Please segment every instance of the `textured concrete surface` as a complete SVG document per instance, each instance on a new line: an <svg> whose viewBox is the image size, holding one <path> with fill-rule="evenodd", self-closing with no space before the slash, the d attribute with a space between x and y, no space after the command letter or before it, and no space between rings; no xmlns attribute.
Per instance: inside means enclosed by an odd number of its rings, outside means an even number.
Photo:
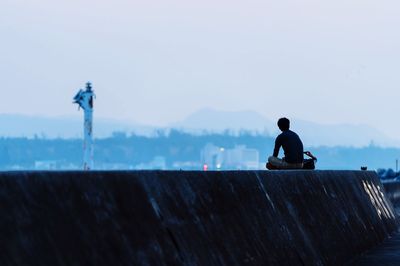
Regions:
<svg viewBox="0 0 400 266"><path fill-rule="evenodd" d="M394 180L385 180L387 181L383 181L383 185L386 192L387 197L392 203L398 215L400 215L400 181Z"/></svg>
<svg viewBox="0 0 400 266"><path fill-rule="evenodd" d="M203 172L169 171L135 171L131 172L0 172L0 265L340 265L382 242L397 226L391 204L386 200L382 185L374 172L360 171L253 171Z"/></svg>
<svg viewBox="0 0 400 266"><path fill-rule="evenodd" d="M357 259L349 263L348 265L355 266L396 266L400 265L400 233L398 233L385 240L382 244L375 248L367 252L361 256Z"/></svg>
<svg viewBox="0 0 400 266"><path fill-rule="evenodd" d="M391 265L395 266L400 265L400 232L397 232L396 234L386 239L383 243L376 247L368 251L353 261L352 261L347 265L362 266L389 266ZM383 182L386 193L387 198L392 202L397 216L400 216L400 182L395 180L388 180Z"/></svg>

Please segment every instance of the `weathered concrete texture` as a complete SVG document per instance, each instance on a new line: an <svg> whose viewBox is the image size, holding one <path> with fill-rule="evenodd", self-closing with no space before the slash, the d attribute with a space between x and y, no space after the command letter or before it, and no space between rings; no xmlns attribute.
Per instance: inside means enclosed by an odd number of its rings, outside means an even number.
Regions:
<svg viewBox="0 0 400 266"><path fill-rule="evenodd" d="M387 266L391 265L395 266L400 265L400 232L397 232L396 234L387 239L380 245L368 251L361 256L349 262L348 265L355 266L378 266L383 265ZM385 189L387 198L392 202L397 215L398 217L400 214L400 182L395 180L389 180L382 182Z"/></svg>
<svg viewBox="0 0 400 266"><path fill-rule="evenodd" d="M348 266L396 266L400 265L400 233L397 234L387 239L380 245L378 247L371 250L361 256L357 259L348 264Z"/></svg>
<svg viewBox="0 0 400 266"><path fill-rule="evenodd" d="M397 226L391 204L386 200L381 183L374 172L358 171L247 171L216 172L156 171L137 171L133 172L21 172L0 173L0 265L340 265L381 242L386 237L395 230Z"/></svg>
<svg viewBox="0 0 400 266"><path fill-rule="evenodd" d="M400 214L400 181L394 180L389 180L387 181L383 181L383 185L386 192L387 197L392 203L397 211L398 214Z"/></svg>

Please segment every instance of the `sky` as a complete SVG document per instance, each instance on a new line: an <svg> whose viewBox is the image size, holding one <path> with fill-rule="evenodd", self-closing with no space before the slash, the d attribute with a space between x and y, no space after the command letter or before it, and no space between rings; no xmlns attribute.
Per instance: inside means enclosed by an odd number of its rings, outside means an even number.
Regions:
<svg viewBox="0 0 400 266"><path fill-rule="evenodd" d="M311 0L251 0L243 1L212 0L192 1L170 0L130 1L78 0L0 0L0 113L58 116L81 115L71 103L73 95L88 81L92 82L97 95L95 112L98 116L159 126L163 126L183 119L199 109L210 108L226 111L253 110L273 120L282 116L329 124L337 123L364 124L380 129L389 136L398 138L400 127L398 121L400 76L398 72L400 68L400 2L393 0L337 0L333 1Z"/></svg>

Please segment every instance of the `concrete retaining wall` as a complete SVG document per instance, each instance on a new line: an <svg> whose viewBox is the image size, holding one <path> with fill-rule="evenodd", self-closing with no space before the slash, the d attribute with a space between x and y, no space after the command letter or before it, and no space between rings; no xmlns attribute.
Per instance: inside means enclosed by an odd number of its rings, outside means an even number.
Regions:
<svg viewBox="0 0 400 266"><path fill-rule="evenodd" d="M374 172L358 171L246 171L216 172L156 171L136 171L130 172L0 172L0 265L340 265L379 243L397 227L392 206L386 199L381 183Z"/></svg>
<svg viewBox="0 0 400 266"><path fill-rule="evenodd" d="M400 209L400 181L394 180L387 180L382 182L385 189L387 197L392 203L396 209Z"/></svg>

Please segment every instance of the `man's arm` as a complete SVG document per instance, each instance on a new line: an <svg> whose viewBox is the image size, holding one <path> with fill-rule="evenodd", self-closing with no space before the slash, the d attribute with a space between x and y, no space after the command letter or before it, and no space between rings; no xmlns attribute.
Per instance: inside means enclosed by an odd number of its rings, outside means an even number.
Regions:
<svg viewBox="0 0 400 266"><path fill-rule="evenodd" d="M280 136L278 136L275 141L275 145L274 149L273 154L274 157L278 157L279 153L279 150L282 144L281 141Z"/></svg>

